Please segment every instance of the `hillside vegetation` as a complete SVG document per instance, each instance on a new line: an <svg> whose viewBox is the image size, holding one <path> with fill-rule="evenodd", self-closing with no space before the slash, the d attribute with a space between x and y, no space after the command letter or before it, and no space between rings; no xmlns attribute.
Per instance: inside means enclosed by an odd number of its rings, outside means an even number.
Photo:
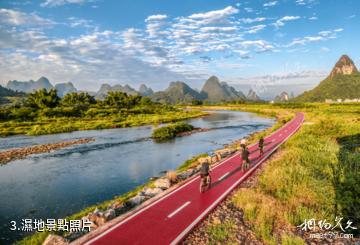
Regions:
<svg viewBox="0 0 360 245"><path fill-rule="evenodd" d="M342 75L337 75L332 78L329 77L322 81L317 87L310 91L305 92L300 96L295 99L295 101L300 102L323 102L327 99L337 100L338 99L351 99L360 98L360 74Z"/></svg>
<svg viewBox="0 0 360 245"><path fill-rule="evenodd" d="M360 74L357 69L353 61L346 55L342 55L333 68L328 77L321 82L318 86L311 90L305 92L297 97L292 101L299 102L323 102L327 99L335 100L340 99L360 99Z"/></svg>

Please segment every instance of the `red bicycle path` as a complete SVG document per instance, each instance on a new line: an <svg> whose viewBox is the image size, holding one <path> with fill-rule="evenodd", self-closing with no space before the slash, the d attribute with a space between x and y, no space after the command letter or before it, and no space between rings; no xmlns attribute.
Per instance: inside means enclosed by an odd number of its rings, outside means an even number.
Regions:
<svg viewBox="0 0 360 245"><path fill-rule="evenodd" d="M245 171L241 170L242 160L239 153L236 153L222 162L214 166L211 173L212 181L212 187L204 193L199 193L200 178L197 176L191 179L186 183L168 193L157 200L134 213L125 219L114 225L100 234L83 243L86 244L140 244L144 244L148 245L155 244L177 244L181 242L191 230L235 188L249 176L282 144L299 129L304 119L304 113L297 113L294 118L276 131L264 139L265 143L264 154L260 156L257 144L249 145L251 166Z"/></svg>

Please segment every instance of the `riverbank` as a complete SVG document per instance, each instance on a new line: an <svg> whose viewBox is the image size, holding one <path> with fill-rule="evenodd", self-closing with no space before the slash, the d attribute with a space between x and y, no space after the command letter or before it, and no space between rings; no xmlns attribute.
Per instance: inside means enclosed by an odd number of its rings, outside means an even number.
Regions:
<svg viewBox="0 0 360 245"><path fill-rule="evenodd" d="M312 104L302 104L246 105L222 107L227 109L256 112L269 115L276 114L278 118L286 118L288 114L298 111L304 111L307 119L299 132L288 140L273 157L262 168L247 188L241 187L237 190L220 206L196 229L187 237L186 244L206 244L210 241L216 244L243 241L249 241L260 244L353 244L360 241L357 230L348 229L343 233L351 233L355 238L310 238L311 233L320 233L326 235L326 230L317 229L305 232L298 227L306 220L315 219L316 221L325 220L332 226L336 225L335 216L343 219L343 227L349 219L355 227L359 228L360 216L358 201L360 194L360 176L353 163L360 162L360 120L358 116L360 112L360 105L328 105L317 103ZM237 215L242 219L234 220L232 216ZM252 140L257 140L259 135L254 135ZM344 190L352 190L345 194ZM194 238L199 242L193 243Z"/></svg>
<svg viewBox="0 0 360 245"><path fill-rule="evenodd" d="M208 113L206 112L195 110L186 110L173 108L169 109L163 108L153 109L149 112L146 108L142 109L140 107L136 112L128 110L118 110L112 109L102 110L98 109L94 115L90 113L88 116L80 117L52 117L44 116L40 117L35 120L28 120L20 121L14 120L4 121L0 121L0 137L4 137L12 135L40 135L62 133L83 130L91 130L115 128L122 128L149 125L156 125L164 123L176 122L208 115ZM92 112L90 108L88 112Z"/></svg>
<svg viewBox="0 0 360 245"><path fill-rule="evenodd" d="M11 149L10 150L0 151L0 165L3 164L19 159L23 159L30 155L35 154L37 154L49 152L74 145L81 144L85 144L94 141L94 139L90 138L81 138L83 139L79 139L68 141L63 141L55 143L44 144L40 145L36 145L27 147Z"/></svg>
<svg viewBox="0 0 360 245"><path fill-rule="evenodd" d="M216 129L218 122L222 122L223 126L230 125L229 129L224 129L212 131L211 132L212 137L207 137L207 139L203 133L189 141L203 142L206 140L217 141L222 145L230 142L237 138L232 135L231 140L221 140L216 138L220 136L229 139L229 135L238 134L242 134L242 132L253 132L254 127L248 127L242 128L241 123L249 125L251 121L256 119L260 122L266 122L269 126L273 124L273 120L262 119L247 113L230 113L230 115L226 112L222 113L220 112L213 115L216 120L213 125ZM109 201L92 206L81 211L67 218L70 219L80 219L89 215L95 214L96 207L101 212L99 222L102 218L103 214L112 212L113 211L108 211L114 203L117 210L123 203L127 207L127 202L138 201L144 201L143 194L151 194L154 192L159 190L155 188L155 180L143 185L128 193L117 197ZM199 158L207 158L207 154L200 154L200 155L184 162L184 164L177 163L178 168L175 172L170 172L165 176L160 177L160 179L170 179L171 185L177 183L181 184L181 180L185 179L197 173L197 167L199 163ZM44 240L46 236L44 233L37 233L29 239L22 244L31 243L37 244ZM204 120L214 120L207 117L204 119L198 119L199 122L191 121L198 127L202 127L206 128L211 127L212 124L204 123ZM166 147L170 144L162 143L155 148L170 149L176 149L172 147L168 148ZM196 153L203 152L208 152L208 150L197 151L195 146L190 152ZM223 152L222 155L224 157L234 151L231 149L227 152ZM181 142L187 142L190 140L182 139L177 139ZM232 125L240 125L240 127L234 129ZM210 144L213 151L214 143L210 142ZM233 119L226 123L223 121L228 119ZM264 126L255 126L257 127L264 128ZM187 158L182 158L183 162ZM233 115L240 115L236 117ZM150 190L146 189L147 186ZM40 240L40 242L35 241Z"/></svg>

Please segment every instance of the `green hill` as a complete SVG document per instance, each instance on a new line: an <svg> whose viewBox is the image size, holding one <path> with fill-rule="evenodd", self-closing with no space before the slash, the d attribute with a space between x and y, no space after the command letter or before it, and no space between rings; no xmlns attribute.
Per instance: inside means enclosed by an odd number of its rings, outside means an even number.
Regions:
<svg viewBox="0 0 360 245"><path fill-rule="evenodd" d="M360 74L354 64L352 60L347 56L343 55L337 63L333 69L328 77L321 82L318 86L311 90L305 92L294 99L294 101L299 102L323 102L327 99L335 100L340 99L356 99L360 98Z"/></svg>
<svg viewBox="0 0 360 245"><path fill-rule="evenodd" d="M151 97L153 101L163 103L177 104L178 103L190 103L194 100L199 100L201 99L201 95L196 91L183 82L178 81L176 82L171 82L168 88L164 91L154 93Z"/></svg>
<svg viewBox="0 0 360 245"><path fill-rule="evenodd" d="M13 91L13 90L5 88L0 85L0 104L5 104L10 102L9 98L12 97L19 97L25 95L22 93Z"/></svg>

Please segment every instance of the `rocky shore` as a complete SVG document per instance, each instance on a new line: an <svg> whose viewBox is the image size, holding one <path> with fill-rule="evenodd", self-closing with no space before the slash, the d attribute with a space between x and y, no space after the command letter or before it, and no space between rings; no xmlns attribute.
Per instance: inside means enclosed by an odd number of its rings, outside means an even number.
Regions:
<svg viewBox="0 0 360 245"><path fill-rule="evenodd" d="M2 151L0 153L0 164L5 164L11 161L19 159L23 159L32 154L37 154L49 152L56 150L73 145L79 144L83 144L88 143L94 141L94 139L92 138L80 138L82 139L78 139L69 141L65 141L54 143L45 144L30 146L28 147L18 148Z"/></svg>

